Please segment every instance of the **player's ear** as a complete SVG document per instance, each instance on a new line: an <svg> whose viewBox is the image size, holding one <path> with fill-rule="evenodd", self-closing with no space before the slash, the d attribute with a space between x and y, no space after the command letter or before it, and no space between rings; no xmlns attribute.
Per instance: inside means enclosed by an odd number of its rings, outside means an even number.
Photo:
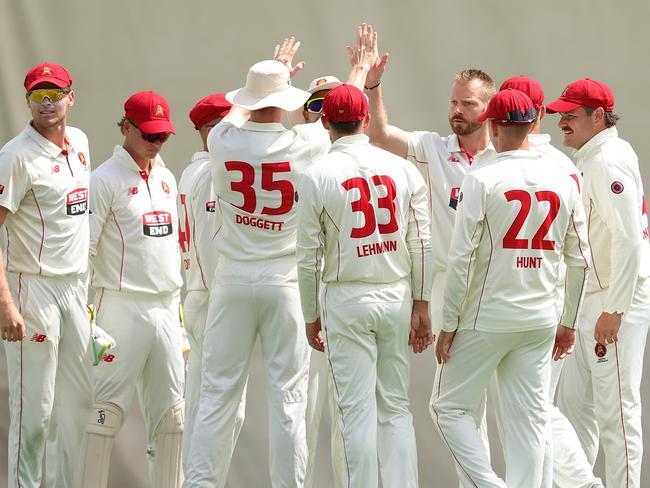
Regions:
<svg viewBox="0 0 650 488"><path fill-rule="evenodd" d="M592 112L591 117L594 124L597 125L604 121L605 113L604 109L602 107L598 107Z"/></svg>
<svg viewBox="0 0 650 488"><path fill-rule="evenodd" d="M329 131L330 127L329 121L328 121L326 117L322 116L321 116L320 120L324 128Z"/></svg>
<svg viewBox="0 0 650 488"><path fill-rule="evenodd" d="M70 91L70 92L68 95L68 107L72 107L74 105L75 101L75 93L74 91Z"/></svg>
<svg viewBox="0 0 650 488"><path fill-rule="evenodd" d="M363 125L364 133L369 126L371 122L371 117L368 113L363 121Z"/></svg>
<svg viewBox="0 0 650 488"><path fill-rule="evenodd" d="M544 105L543 105L539 108L538 113L538 120L541 122L545 116L546 114L546 109Z"/></svg>

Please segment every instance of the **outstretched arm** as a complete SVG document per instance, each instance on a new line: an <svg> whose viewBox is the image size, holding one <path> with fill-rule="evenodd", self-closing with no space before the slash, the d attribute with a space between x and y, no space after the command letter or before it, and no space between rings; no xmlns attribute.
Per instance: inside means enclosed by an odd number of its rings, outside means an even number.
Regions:
<svg viewBox="0 0 650 488"><path fill-rule="evenodd" d="M378 35L371 25L361 24L357 29L357 35L354 47L348 47L348 54L352 67L348 83L353 84L359 88L364 88L369 100L369 105L371 120L370 125L366 131L372 143L401 157L406 158L408 151L408 142L407 133L399 128L388 125L388 121L383 101L381 86L381 79L388 60L388 53L379 57L378 46Z"/></svg>

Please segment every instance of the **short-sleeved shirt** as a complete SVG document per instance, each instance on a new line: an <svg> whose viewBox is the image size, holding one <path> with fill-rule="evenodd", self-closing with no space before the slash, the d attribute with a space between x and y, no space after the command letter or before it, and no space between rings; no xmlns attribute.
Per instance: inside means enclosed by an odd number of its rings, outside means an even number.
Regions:
<svg viewBox="0 0 650 488"><path fill-rule="evenodd" d="M627 311L633 299L638 279L650 277L650 250L648 242L648 228L647 207L636 154L630 144L618 137L617 129L613 127L604 130L596 135L573 154L578 168L583 173L584 181L583 199L587 215L593 268L588 283L587 292L608 289L604 311L612 313L623 313Z"/></svg>
<svg viewBox="0 0 650 488"><path fill-rule="evenodd" d="M154 294L176 292L182 285L178 236L177 195L176 181L159 156L155 158L148 174L142 173L130 154L121 146L116 146L113 155L92 173L90 204L90 254L93 271L91 285L96 288L105 288L109 290L148 293Z"/></svg>
<svg viewBox="0 0 650 488"><path fill-rule="evenodd" d="M88 236L88 210L90 163L87 137L81 130L68 126L65 131L66 150L48 140L28 124L24 130L0 150L0 205L10 210L5 222L7 232L6 269L11 272L50 276L81 275L87 271Z"/></svg>
<svg viewBox="0 0 650 488"><path fill-rule="evenodd" d="M434 272L445 271L447 267L447 256L453 230L461 184L471 165L475 165L480 161L488 160L496 154L491 144L479 155L470 155L460 148L458 137L454 134L444 137L434 132L417 131L408 133L408 159L415 164L424 177L429 189L429 201L431 213L431 234Z"/></svg>
<svg viewBox="0 0 650 488"><path fill-rule="evenodd" d="M214 187L223 223L216 236L217 250L227 259L241 261L258 261L295 255L296 241L296 205L298 183L306 169L326 153L330 146L328 133L316 124L300 124L288 130L281 124L246 122L240 129L227 121L222 121L209 133L208 144L212 165Z"/></svg>
<svg viewBox="0 0 650 488"><path fill-rule="evenodd" d="M217 212L216 199L213 188L209 153L201 150L193 155L192 162L182 173L179 183L179 218L180 226L179 233L185 279L185 284L187 291L194 291L207 290L215 270L218 254L214 240L216 232L221 224L221 214Z"/></svg>

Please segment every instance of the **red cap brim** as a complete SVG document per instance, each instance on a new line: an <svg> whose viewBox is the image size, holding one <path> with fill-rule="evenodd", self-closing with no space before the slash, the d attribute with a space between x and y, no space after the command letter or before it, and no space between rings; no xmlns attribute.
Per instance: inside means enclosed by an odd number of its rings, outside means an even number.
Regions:
<svg viewBox="0 0 650 488"><path fill-rule="evenodd" d="M58 78L45 76L36 79L26 86L26 91L28 92L32 90L36 86L43 83L49 83L53 84L57 87L62 89L67 87L71 85Z"/></svg>
<svg viewBox="0 0 650 488"><path fill-rule="evenodd" d="M175 129L170 121L162 120L141 121L133 120L141 131L146 134L169 133L175 134Z"/></svg>
<svg viewBox="0 0 650 488"><path fill-rule="evenodd" d="M556 113L563 113L570 112L583 105L576 102L571 102L560 98L546 105L546 112L551 114Z"/></svg>

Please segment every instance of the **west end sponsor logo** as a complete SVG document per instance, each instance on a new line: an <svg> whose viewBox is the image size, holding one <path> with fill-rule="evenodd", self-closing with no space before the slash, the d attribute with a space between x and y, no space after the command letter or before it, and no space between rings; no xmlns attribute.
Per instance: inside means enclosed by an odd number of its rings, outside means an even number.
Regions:
<svg viewBox="0 0 650 488"><path fill-rule="evenodd" d="M88 208L88 188L78 188L66 194L66 215L80 215L85 214Z"/></svg>
<svg viewBox="0 0 650 488"><path fill-rule="evenodd" d="M172 218L170 213L165 211L154 211L142 215L143 227L143 235L151 237L162 237L170 235L172 232Z"/></svg>

